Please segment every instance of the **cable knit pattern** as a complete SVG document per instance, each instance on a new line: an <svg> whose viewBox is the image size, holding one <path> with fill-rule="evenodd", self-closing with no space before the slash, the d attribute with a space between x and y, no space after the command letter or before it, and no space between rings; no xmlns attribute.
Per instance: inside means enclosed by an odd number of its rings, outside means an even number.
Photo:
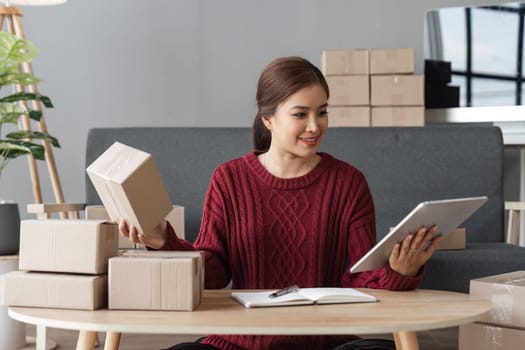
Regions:
<svg viewBox="0 0 525 350"><path fill-rule="evenodd" d="M257 152L252 152L243 157L226 162L217 168L212 177L204 205L202 223L199 234L193 245L186 241L177 238L171 227L168 241L162 249L179 250L195 249L204 251L206 258L205 266L206 288L222 288L231 280L234 289L266 289L281 288L291 284L297 284L301 287L363 287L399 290L415 288L421 280L423 272L412 278L401 276L388 267L376 270L351 275L348 268L376 244L374 205L367 183L362 173L352 166L321 152L322 159L314 169L304 176L288 179L278 178L267 172L257 159ZM245 336L211 335L204 342L223 350L310 349L315 350L328 349L353 337L314 336Z"/></svg>

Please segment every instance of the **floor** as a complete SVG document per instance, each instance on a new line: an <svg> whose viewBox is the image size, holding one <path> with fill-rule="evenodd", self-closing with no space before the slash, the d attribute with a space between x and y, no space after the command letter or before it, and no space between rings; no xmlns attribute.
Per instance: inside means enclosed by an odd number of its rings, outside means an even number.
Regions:
<svg viewBox="0 0 525 350"><path fill-rule="evenodd" d="M152 335L124 334L121 339L119 350L156 350L164 348L180 342L190 341L196 338L196 336L182 336ZM455 327L439 330L418 332L418 338L420 346L420 350L457 350L458 329ZM50 340L58 344L56 350L75 350L76 346L77 332L57 329L50 329L48 333ZM35 330L34 326L27 325L27 336L35 336ZM104 334L100 334L99 338L102 344L96 349L103 349ZM392 338L388 335L378 335L373 337ZM27 347L22 350L29 350L33 347Z"/></svg>

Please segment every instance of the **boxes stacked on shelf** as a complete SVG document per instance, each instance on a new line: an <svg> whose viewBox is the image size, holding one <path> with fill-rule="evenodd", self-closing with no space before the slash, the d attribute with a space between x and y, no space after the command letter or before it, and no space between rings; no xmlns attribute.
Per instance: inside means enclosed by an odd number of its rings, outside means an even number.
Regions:
<svg viewBox="0 0 525 350"><path fill-rule="evenodd" d="M329 108L330 126L335 127L341 126L364 127L370 126L370 98L369 75L369 54L368 50L327 50L322 52L321 63L321 69L326 78L330 91Z"/></svg>
<svg viewBox="0 0 525 350"><path fill-rule="evenodd" d="M332 50L323 52L321 60L321 69L327 80L330 90L329 113L331 126L424 126L424 76L414 74L414 53L412 48L397 48L395 49L346 50Z"/></svg>
<svg viewBox="0 0 525 350"><path fill-rule="evenodd" d="M21 306L78 309L94 310L105 306L107 302L107 281L108 259L118 253L118 228L116 224L94 220L22 220L21 225L19 262L19 270L2 275L2 299L5 305L12 306Z"/></svg>
<svg viewBox="0 0 525 350"><path fill-rule="evenodd" d="M414 74L414 53L412 48L397 48L395 49L376 49L370 50L371 98L371 126L424 126L424 76Z"/></svg>
<svg viewBox="0 0 525 350"><path fill-rule="evenodd" d="M142 251L132 250L110 259L109 264L108 308L115 309L191 311L200 304L204 285L204 258L202 252L194 251Z"/></svg>
<svg viewBox="0 0 525 350"><path fill-rule="evenodd" d="M460 91L459 86L454 86L448 85L451 81L452 72L451 67L451 62L436 60L425 60L425 105L427 109L440 108L448 108L459 107L460 103Z"/></svg>
<svg viewBox="0 0 525 350"><path fill-rule="evenodd" d="M486 299L492 302L492 311L479 322L467 325L460 326L459 333L459 350L476 349L518 349L525 340L525 305L522 300L525 296L525 271L517 271L513 272L470 280L470 296Z"/></svg>

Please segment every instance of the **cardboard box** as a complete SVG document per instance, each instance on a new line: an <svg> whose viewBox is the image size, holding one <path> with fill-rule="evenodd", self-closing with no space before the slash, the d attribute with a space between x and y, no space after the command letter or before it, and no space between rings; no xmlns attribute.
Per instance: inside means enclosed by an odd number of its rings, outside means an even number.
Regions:
<svg viewBox="0 0 525 350"><path fill-rule="evenodd" d="M481 298L487 299L492 302L492 310L490 314L479 321L501 326L525 328L525 304L523 301L525 298L525 271L516 271L513 272L470 280L470 295Z"/></svg>
<svg viewBox="0 0 525 350"><path fill-rule="evenodd" d="M424 106L424 79L423 75L382 75L380 76L371 76L371 106Z"/></svg>
<svg viewBox="0 0 525 350"><path fill-rule="evenodd" d="M150 154L118 142L115 142L86 169L89 176L100 198L110 217L114 221L124 218L141 232L146 234L160 223L172 209L171 200L161 178L153 158Z"/></svg>
<svg viewBox="0 0 525 350"><path fill-rule="evenodd" d="M86 220L101 220L112 221L103 205L88 205L85 209ZM118 237L118 249L129 249L136 248L136 245L127 238L119 234Z"/></svg>
<svg viewBox="0 0 525 350"><path fill-rule="evenodd" d="M454 231L450 232L438 245L437 250L460 250L465 249L466 245L466 232L465 228L459 228Z"/></svg>
<svg viewBox="0 0 525 350"><path fill-rule="evenodd" d="M2 275L2 289L1 294L3 303L8 306L40 307L74 309L93 310L105 307L107 303L107 279L106 275L86 275L66 274L44 273L21 271L14 271L6 274Z"/></svg>
<svg viewBox="0 0 525 350"><path fill-rule="evenodd" d="M118 228L116 224L95 220L69 220L52 219L48 220L23 220L21 224L19 270L96 274L107 273L108 259L118 254Z"/></svg>
<svg viewBox="0 0 525 350"><path fill-rule="evenodd" d="M525 341L525 330L521 329L506 328L488 324L478 323L472 323L459 326L459 336L458 340L459 346L458 350L510 350L521 349Z"/></svg>
<svg viewBox="0 0 525 350"><path fill-rule="evenodd" d="M403 126L413 126L417 127L425 125L425 112L424 107L374 107L371 110L371 126L374 127Z"/></svg>
<svg viewBox="0 0 525 350"><path fill-rule="evenodd" d="M322 52L321 61L321 70L325 76L336 75L369 75L369 54L368 50L326 50Z"/></svg>
<svg viewBox="0 0 525 350"><path fill-rule="evenodd" d="M185 214L184 207L177 205L173 205L173 207L166 217L174 229L178 237L184 239L185 237ZM87 220L111 220L104 206L100 205L91 205L86 207L85 211ZM138 248L138 246L129 240L130 239L119 234L119 249L129 249Z"/></svg>
<svg viewBox="0 0 525 350"><path fill-rule="evenodd" d="M366 106L345 107L333 106L328 106L329 124L330 127L370 127L370 107Z"/></svg>
<svg viewBox="0 0 525 350"><path fill-rule="evenodd" d="M330 92L329 104L332 106L365 106L370 104L370 92L369 75L346 75L344 76L330 76L326 77Z"/></svg>
<svg viewBox="0 0 525 350"><path fill-rule="evenodd" d="M183 310L190 311L200 304L204 285L204 253L192 251L128 251L120 256L111 258L109 262L109 271L108 304L110 309L157 310Z"/></svg>
<svg viewBox="0 0 525 350"><path fill-rule="evenodd" d="M374 49L369 51L370 63L370 74L374 75L377 74L411 74L415 72L414 57L414 50L411 48L396 48L392 49Z"/></svg>

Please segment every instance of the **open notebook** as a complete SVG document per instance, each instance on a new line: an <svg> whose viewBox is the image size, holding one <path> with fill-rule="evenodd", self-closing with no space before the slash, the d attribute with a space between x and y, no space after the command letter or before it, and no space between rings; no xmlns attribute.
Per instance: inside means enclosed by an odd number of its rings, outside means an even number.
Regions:
<svg viewBox="0 0 525 350"><path fill-rule="evenodd" d="M233 292L232 297L247 308L262 307L269 307L293 305L320 304L349 303L374 302L378 299L373 296L356 290L351 288L300 288L298 291L272 298L270 296L274 291L248 292Z"/></svg>

